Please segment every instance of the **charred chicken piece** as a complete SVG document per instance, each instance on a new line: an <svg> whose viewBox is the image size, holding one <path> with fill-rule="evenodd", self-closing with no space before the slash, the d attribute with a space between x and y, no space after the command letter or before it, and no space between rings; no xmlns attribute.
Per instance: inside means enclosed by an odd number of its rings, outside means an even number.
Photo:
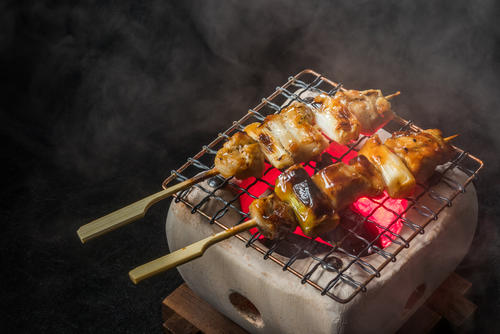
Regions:
<svg viewBox="0 0 500 334"><path fill-rule="evenodd" d="M339 217L327 196L316 186L303 167L299 165L294 165L283 172L276 181L275 192L278 198L287 203L293 210L296 218L304 234L310 237L315 237L323 233L333 229L339 224Z"/></svg>
<svg viewBox="0 0 500 334"><path fill-rule="evenodd" d="M324 134L334 141L340 144L345 144L358 139L360 131L360 124L354 115L349 111L344 94L338 94L334 97L331 97L325 94L321 94L314 97L314 102L321 103L321 107L314 112L316 125L322 130Z"/></svg>
<svg viewBox="0 0 500 334"><path fill-rule="evenodd" d="M258 141L269 162L275 167L279 169L286 168L296 163L304 162L312 160L319 155L328 145L327 140L322 136L320 131L312 124L313 118L312 112L308 107L301 103L293 103L278 114L270 115L266 117L263 123L252 123L245 128L245 132L256 141Z"/></svg>
<svg viewBox="0 0 500 334"><path fill-rule="evenodd" d="M336 99L344 100L349 110L356 118L360 124L360 133L366 135L372 135L379 129L389 122L395 116L392 111L390 102L383 96L380 90L371 89L363 91L353 90L339 91L335 96Z"/></svg>
<svg viewBox="0 0 500 334"><path fill-rule="evenodd" d="M245 179L251 177L260 177L262 174L265 166L264 163L264 156L259 146L260 145L245 133L237 132L229 139L217 153L214 161L216 170L223 176L227 178L233 176L239 179Z"/></svg>
<svg viewBox="0 0 500 334"><path fill-rule="evenodd" d="M384 144L402 160L414 176L417 182L423 183L432 175L437 165L443 164L451 159L453 155L453 150L451 146L443 140L441 131L437 129L428 129L418 133L413 133L409 131L401 132L395 132Z"/></svg>
<svg viewBox="0 0 500 334"><path fill-rule="evenodd" d="M253 201L249 207L249 211L252 217L256 219L259 230L266 238L271 239L282 238L288 233L294 231L297 226L297 222L293 211L289 205L277 198L275 194L271 194L271 195L259 198Z"/></svg>
<svg viewBox="0 0 500 334"><path fill-rule="evenodd" d="M244 131L253 139L258 142L263 154L265 155L267 159L274 167L279 169L289 167L287 166L293 165L293 159L289 152L287 152L279 140L273 133L269 124L253 123L244 128ZM265 119L269 121L269 118Z"/></svg>
<svg viewBox="0 0 500 334"><path fill-rule="evenodd" d="M401 198L409 196L413 191L416 183L414 177L401 159L386 146L382 144L378 136L374 135L366 141L366 142L359 152L359 154L365 156L381 174L389 194L392 198Z"/></svg>
<svg viewBox="0 0 500 334"><path fill-rule="evenodd" d="M381 195L384 189L384 182L382 176L376 168L370 163L366 157L361 155L350 160L349 165L339 162L322 169L311 178L314 182L329 198L334 208L339 211L347 207L360 197L365 196L375 197Z"/></svg>

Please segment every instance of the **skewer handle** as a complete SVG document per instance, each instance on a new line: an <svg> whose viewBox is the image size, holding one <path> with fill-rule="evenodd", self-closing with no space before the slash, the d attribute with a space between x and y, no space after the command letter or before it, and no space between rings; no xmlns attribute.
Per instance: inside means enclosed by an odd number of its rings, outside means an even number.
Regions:
<svg viewBox="0 0 500 334"><path fill-rule="evenodd" d="M89 223L80 227L77 231L77 233L82 243L107 233L143 217L151 205L195 184L219 173L213 169L212 169L199 174L191 179L186 180L168 188L151 195Z"/></svg>
<svg viewBox="0 0 500 334"><path fill-rule="evenodd" d="M161 257L135 268L129 272L129 276L133 283L136 284L143 280L162 272L188 262L202 256L208 247L243 231L256 226L257 225L256 220L252 219L243 223L218 233Z"/></svg>

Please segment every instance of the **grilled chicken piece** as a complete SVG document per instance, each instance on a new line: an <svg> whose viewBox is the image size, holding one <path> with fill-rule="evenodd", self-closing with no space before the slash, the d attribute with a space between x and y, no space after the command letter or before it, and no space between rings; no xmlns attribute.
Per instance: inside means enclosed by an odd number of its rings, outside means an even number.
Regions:
<svg viewBox="0 0 500 334"><path fill-rule="evenodd" d="M329 138L338 143L343 145L358 139L360 131L360 123L353 114L349 111L344 94L339 94L337 93L334 98L324 94L317 95L314 99L314 102L321 103L321 107L315 111L314 115L316 124Z"/></svg>
<svg viewBox="0 0 500 334"><path fill-rule="evenodd" d="M354 90L338 91L334 98L344 99L349 111L354 115L361 125L360 133L366 135L372 135L379 129L389 122L394 116L394 114L391 109L391 104L382 94L380 90L371 89L371 90L360 91Z"/></svg>
<svg viewBox="0 0 500 334"><path fill-rule="evenodd" d="M293 210L297 220L303 232L306 236L313 237L333 229L338 225L339 217L326 195L316 186L303 167L299 165L294 165L282 173L276 181L275 192L278 198L287 203Z"/></svg>
<svg viewBox="0 0 500 334"><path fill-rule="evenodd" d="M260 146L262 151L266 157L269 162L276 168L281 169L293 165L293 159L291 155L284 148L280 141L276 138L274 136L272 132L266 124L257 123L253 123L245 127L244 131L253 139L258 142Z"/></svg>
<svg viewBox="0 0 500 334"><path fill-rule="evenodd" d="M321 133L319 129L314 124L314 114L312 110L304 104L295 102L281 111L280 116L286 128L295 140L285 144L285 148L291 153L295 163L307 162L317 157L327 148L329 144L325 137Z"/></svg>
<svg viewBox="0 0 500 334"><path fill-rule="evenodd" d="M313 124L313 115L311 110L305 105L301 103L293 103L278 114L270 115L266 117L263 123L252 123L245 128L246 133L261 145L262 150L271 164L278 169L286 168L296 163L309 161L320 155L323 150L328 146L327 140L322 136L320 131Z"/></svg>
<svg viewBox="0 0 500 334"><path fill-rule="evenodd" d="M265 166L264 163L264 156L259 146L260 145L245 133L237 132L229 139L217 153L214 161L216 170L223 176L227 178L233 176L239 179L245 179L251 177L260 177L262 174Z"/></svg>
<svg viewBox="0 0 500 334"><path fill-rule="evenodd" d="M288 233L294 231L297 226L297 222L293 211L289 205L277 198L274 193L268 196L259 198L253 201L249 207L249 211L252 217L256 219L259 230L266 238L271 239L282 238Z"/></svg>
<svg viewBox="0 0 500 334"><path fill-rule="evenodd" d="M395 132L384 144L401 159L412 173L417 181L421 183L425 182L433 173L437 165L443 164L451 159L453 155L453 150L451 146L443 140L441 131L437 129L428 129L418 133L413 133L409 131L399 132Z"/></svg>
<svg viewBox="0 0 500 334"><path fill-rule="evenodd" d="M416 183L415 179L402 160L386 146L382 144L378 136L374 135L366 141L366 142L359 152L359 154L364 156L378 169L382 176L387 190L390 196L394 198L401 198L409 196L412 193Z"/></svg>
<svg viewBox="0 0 500 334"><path fill-rule="evenodd" d="M384 189L384 182L382 176L379 172L368 160L365 156L360 155L352 159L348 165L341 162L328 166L311 177L314 182L329 198L334 208L339 211L347 207L360 197L365 196L375 197L381 195Z"/></svg>

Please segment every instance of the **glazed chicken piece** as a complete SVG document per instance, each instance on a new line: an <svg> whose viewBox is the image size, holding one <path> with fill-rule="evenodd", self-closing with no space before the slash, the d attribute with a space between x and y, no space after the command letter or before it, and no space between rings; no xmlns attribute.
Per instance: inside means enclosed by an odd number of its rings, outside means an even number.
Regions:
<svg viewBox="0 0 500 334"><path fill-rule="evenodd" d="M292 208L298 223L306 236L315 237L323 233L333 229L339 224L339 217L327 196L316 186L303 167L299 165L294 165L283 172L278 178L276 182L275 191L276 196L281 200L285 202Z"/></svg>
<svg viewBox="0 0 500 334"><path fill-rule="evenodd" d="M245 128L245 132L256 141L258 141L264 154L272 165L279 169L286 168L296 163L309 161L320 155L323 150L328 146L328 142L322 135L318 128L313 125L313 116L312 112L308 107L301 103L293 103L278 114L270 115L266 117L263 123L252 123Z"/></svg>
<svg viewBox="0 0 500 334"><path fill-rule="evenodd" d="M264 156L259 146L260 145L245 133L238 132L231 136L230 138L217 153L214 161L216 170L223 176L227 178L233 176L239 179L245 179L251 177L260 177L262 174L265 166L264 161Z"/></svg>
<svg viewBox="0 0 500 334"><path fill-rule="evenodd" d="M333 98L325 94L318 95L314 98L314 102L321 104L321 107L314 111L314 115L316 124L323 132L327 136L332 140L343 145L358 139L360 131L360 124L354 115L349 111L344 94L337 94Z"/></svg>
<svg viewBox="0 0 500 334"><path fill-rule="evenodd" d="M311 177L301 165L294 165L283 172L277 179L274 194L255 200L250 206L250 213L256 220L261 233L270 239L283 237L287 233L293 231L298 224L306 236L315 237L336 228L339 222L338 212L344 209L360 197L365 196L373 197L381 195L386 188L391 197L400 198L408 196L412 193L416 183L412 171L422 178L430 176L435 167L451 159L452 147L443 139L439 130L431 129L420 133L400 132L394 134L387 142L387 146L382 144L377 134L366 141L358 155L347 164L340 162L327 166Z"/></svg>
<svg viewBox="0 0 500 334"><path fill-rule="evenodd" d="M274 193L271 195L259 198L253 201L249 207L249 211L252 217L256 219L259 230L266 238L271 239L282 238L288 233L293 232L297 226L297 222L293 211L289 205L277 198Z"/></svg>
<svg viewBox="0 0 500 334"><path fill-rule="evenodd" d="M391 197L396 198L403 198L409 196L413 191L416 184L415 179L402 160L386 146L382 144L378 136L374 135L366 141L366 142L359 152L359 154L365 156L381 174L388 192Z"/></svg>
<svg viewBox="0 0 500 334"><path fill-rule="evenodd" d="M360 124L360 133L366 135L372 135L379 129L385 125L394 117L394 113L392 111L390 102L383 96L380 90L371 89L363 91L353 90L339 91L334 97L345 101L349 111L356 117Z"/></svg>
<svg viewBox="0 0 500 334"><path fill-rule="evenodd" d="M384 144L402 160L414 176L417 182L423 183L432 175L437 165L443 164L451 159L453 155L453 150L451 146L443 140L441 131L437 129L428 129L418 133L413 133L409 131L401 132L395 132L391 138L387 139Z"/></svg>
<svg viewBox="0 0 500 334"><path fill-rule="evenodd" d="M368 160L365 156L360 155L350 160L349 165L339 162L322 169L311 178L314 182L329 198L334 208L339 211L350 205L360 197L365 196L375 197L382 194L385 186L382 176L379 172Z"/></svg>

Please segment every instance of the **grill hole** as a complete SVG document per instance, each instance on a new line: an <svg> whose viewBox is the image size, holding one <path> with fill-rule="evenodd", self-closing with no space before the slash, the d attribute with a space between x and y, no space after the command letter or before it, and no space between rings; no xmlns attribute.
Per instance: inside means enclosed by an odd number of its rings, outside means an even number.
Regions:
<svg viewBox="0 0 500 334"><path fill-rule="evenodd" d="M233 292L229 295L229 299L231 303L236 309L247 321L251 323L255 326L261 328L264 324L262 317L259 311L253 303L247 298L237 292Z"/></svg>

